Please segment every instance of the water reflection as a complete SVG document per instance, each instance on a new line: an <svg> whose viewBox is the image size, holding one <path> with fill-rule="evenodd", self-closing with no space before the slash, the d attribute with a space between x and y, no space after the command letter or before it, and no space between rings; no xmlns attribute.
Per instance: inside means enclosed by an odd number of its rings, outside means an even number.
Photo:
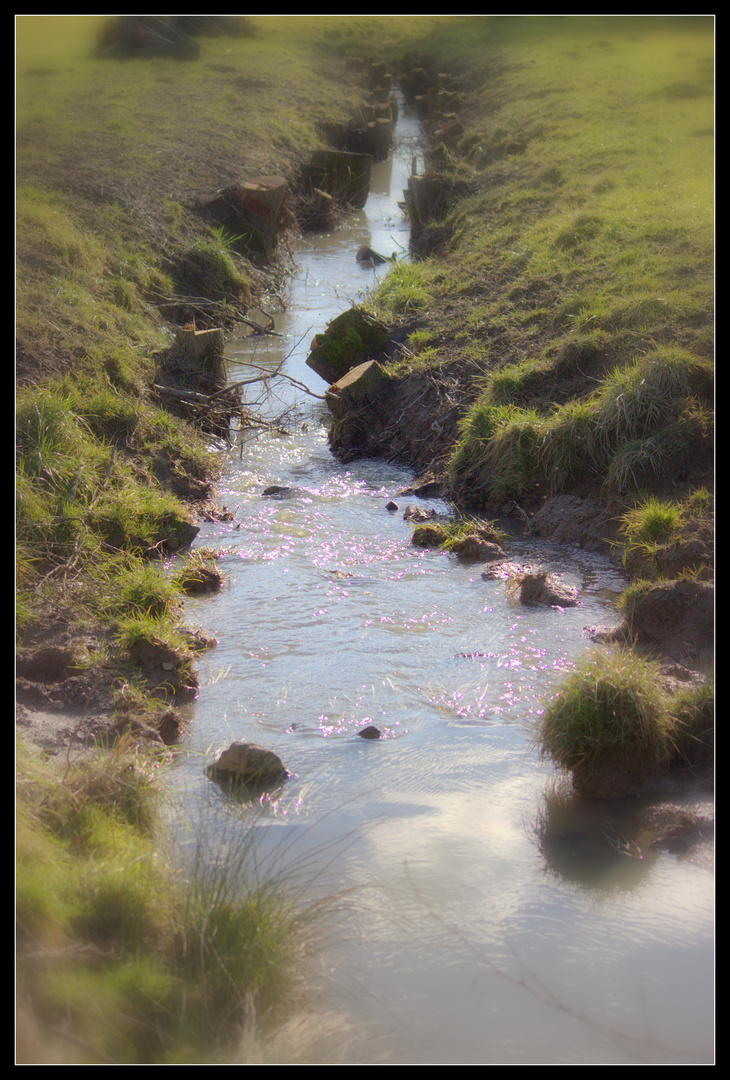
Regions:
<svg viewBox="0 0 730 1080"><path fill-rule="evenodd" d="M573 793L567 785L550 787L543 797L533 828L533 833L548 870L563 880L597 892L623 891L637 887L650 872L658 854L651 846L641 847L638 841L643 840L641 823L625 804L590 803Z"/></svg>

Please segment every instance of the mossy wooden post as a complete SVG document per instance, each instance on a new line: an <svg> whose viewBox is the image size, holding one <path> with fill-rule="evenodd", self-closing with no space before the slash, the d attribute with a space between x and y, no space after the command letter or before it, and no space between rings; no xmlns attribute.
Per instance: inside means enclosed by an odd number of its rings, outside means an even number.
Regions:
<svg viewBox="0 0 730 1080"><path fill-rule="evenodd" d="M331 384L337 381L355 367L370 359L386 359L387 335L385 328L360 308L349 308L329 323L324 334L317 334L311 344L311 350L306 362L309 367Z"/></svg>
<svg viewBox="0 0 730 1080"><path fill-rule="evenodd" d="M215 193L202 195L198 203L220 224L233 233L247 232L253 235L266 252L272 248L275 240L287 191L287 180L278 176L260 176Z"/></svg>
<svg viewBox="0 0 730 1080"><path fill-rule="evenodd" d="M386 86L390 88L393 76L388 70L388 64L384 61L375 61L370 64L368 75L371 88Z"/></svg>
<svg viewBox="0 0 730 1080"><path fill-rule="evenodd" d="M268 251L273 246L278 228L287 189L287 181L281 176L262 176L243 183L238 190L238 200L244 217L262 238L265 247Z"/></svg>
<svg viewBox="0 0 730 1080"><path fill-rule="evenodd" d="M448 145L453 145L464 135L464 128L461 122L455 114L444 114L441 121L441 125L434 133L434 139Z"/></svg>
<svg viewBox="0 0 730 1080"><path fill-rule="evenodd" d="M367 125L366 134L366 141L375 161L383 161L387 159L394 137L394 130L392 120L384 117L380 117Z"/></svg>
<svg viewBox="0 0 730 1080"><path fill-rule="evenodd" d="M225 372L223 331L218 328L202 330L197 330L193 327L184 327L177 330L176 339L182 358L195 370L205 372L216 386L224 386L226 379Z"/></svg>
<svg viewBox="0 0 730 1080"><path fill-rule="evenodd" d="M444 184L439 177L411 176L408 182L408 188L405 193L410 215L418 224L423 225L437 218L442 200Z"/></svg>
<svg viewBox="0 0 730 1080"><path fill-rule="evenodd" d="M341 199L357 209L362 209L365 205L370 191L372 155L336 150L323 150L316 153L311 160L310 169L315 186Z"/></svg>
<svg viewBox="0 0 730 1080"><path fill-rule="evenodd" d="M329 408L335 418L340 419L344 417L351 411L360 409L387 396L392 380L380 364L373 360L364 363L351 370L328 389L325 396Z"/></svg>

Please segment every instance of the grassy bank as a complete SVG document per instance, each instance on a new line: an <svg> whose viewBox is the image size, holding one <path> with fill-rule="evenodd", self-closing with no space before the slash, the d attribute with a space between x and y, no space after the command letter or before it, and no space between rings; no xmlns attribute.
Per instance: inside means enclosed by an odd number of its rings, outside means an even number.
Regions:
<svg viewBox="0 0 730 1080"><path fill-rule="evenodd" d="M282 175L295 192L302 165L324 144L326 126L349 120L364 94L341 50L342 35L357 29L346 20L264 19L245 24L242 36L203 36L199 60L183 61L171 56L104 58L94 53L103 18L22 16L17 18L17 454L18 628L22 647L38 646L51 627L99 631L77 663L96 667L96 678L107 683L114 667L134 682L127 642L146 636L167 646L182 669L189 669L191 657L175 628L179 612L160 576L156 588L148 559L183 549L190 540L194 506L210 497L217 466L204 438L172 414L152 388L169 363L176 329L194 319L196 326L229 325L252 304L274 302L287 266L285 251L264 252L250 237L232 236L201 213L199 197L256 175ZM376 20L357 25L371 37L383 36ZM142 574L147 587L140 592L134 584Z"/></svg>
<svg viewBox="0 0 730 1080"><path fill-rule="evenodd" d="M445 204L420 241L424 260L384 282L379 298L381 310L403 320L420 366L447 364L452 357L471 363L474 374L462 396L463 412L455 444L444 448L446 469L456 498L464 504L500 506L516 497L535 508L546 495L590 489L610 498L672 481L684 473L698 486L711 477L713 380L713 22L706 18L494 18L472 19L469 35L444 32L432 41L440 70L459 73L454 82L462 90L461 131L438 160ZM429 124L438 139L440 120Z"/></svg>
<svg viewBox="0 0 730 1080"><path fill-rule="evenodd" d="M128 726L163 739L176 737L170 707L196 693L195 656L206 643L181 629L182 597L191 583L166 577L163 559L190 544L197 507L211 498L218 464L210 440L166 408L153 387L170 360L176 328L195 320L197 327L228 326L252 304L274 302L288 263L280 246L267 254L252 237L231 236L200 213L199 196L260 175L284 175L295 193L301 165L326 142L325 127L348 120L362 99L362 87L347 65L340 45L355 30L375 42L386 34L376 21L259 19L238 36L202 36L199 59L186 61L169 56L108 59L94 53L103 18L18 16L17 31L16 348L18 705L22 729L34 737L38 717L48 712L83 734ZM164 863L149 804L156 788L125 740L110 754L80 769L18 752L18 1055L29 1062L225 1061L245 1025L261 1024L289 992L291 963L303 947L301 909L294 910L280 884L272 888L245 872L243 886L225 868L192 881L176 881Z"/></svg>

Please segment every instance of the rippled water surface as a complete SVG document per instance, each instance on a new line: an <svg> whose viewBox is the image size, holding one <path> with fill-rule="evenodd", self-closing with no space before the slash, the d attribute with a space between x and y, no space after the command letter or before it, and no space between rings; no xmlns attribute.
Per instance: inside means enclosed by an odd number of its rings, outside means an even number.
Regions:
<svg viewBox="0 0 730 1080"><path fill-rule="evenodd" d="M261 436L229 454L219 496L236 520L203 526L197 544L219 550L227 582L220 595L187 602L187 618L216 636L220 644L200 661L201 693L188 714L190 733L171 780L180 797L183 847L215 851L237 844L245 826L254 831L258 865L294 879L307 897L343 895L337 911L326 920L329 941L318 961L323 1003L340 1021L333 1052L352 1062L435 1063L677 1063L713 1059L713 916L711 871L700 863L665 855L638 860L616 856L607 839L632 830L632 806L585 806L564 793L532 744L533 725L545 699L587 646L584 627L614 621L610 598L622 587L619 573L601 556L552 548L517 535L507 542L510 561L545 565L579 588L580 606L567 610L522 608L502 581L484 581L480 566L412 545L403 510L415 498L396 494L413 479L408 470L381 461L337 462L328 451L324 403L287 385L271 409L289 408L286 437ZM232 379L247 360L274 367L291 352L285 370L321 395L325 386L304 364L310 337L372 286L374 273L360 269L353 256L363 241L385 254L408 247L407 225L397 205L415 152L417 128L406 116L394 160L377 169L369 205L334 233L298 241L287 310L276 317L283 338L232 343ZM204 762L234 739L257 742L279 753L291 775L281 789L254 806L237 803L203 775ZM380 740L364 740L356 734L371 723L382 731ZM269 484L287 489L266 497Z"/></svg>

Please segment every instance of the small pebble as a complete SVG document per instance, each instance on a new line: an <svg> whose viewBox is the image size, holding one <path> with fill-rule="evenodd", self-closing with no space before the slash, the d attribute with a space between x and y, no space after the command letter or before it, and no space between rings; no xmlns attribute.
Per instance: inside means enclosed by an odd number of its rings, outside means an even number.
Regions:
<svg viewBox="0 0 730 1080"><path fill-rule="evenodd" d="M380 738L381 734L380 730L372 724L358 732L359 736L365 739L375 739Z"/></svg>

